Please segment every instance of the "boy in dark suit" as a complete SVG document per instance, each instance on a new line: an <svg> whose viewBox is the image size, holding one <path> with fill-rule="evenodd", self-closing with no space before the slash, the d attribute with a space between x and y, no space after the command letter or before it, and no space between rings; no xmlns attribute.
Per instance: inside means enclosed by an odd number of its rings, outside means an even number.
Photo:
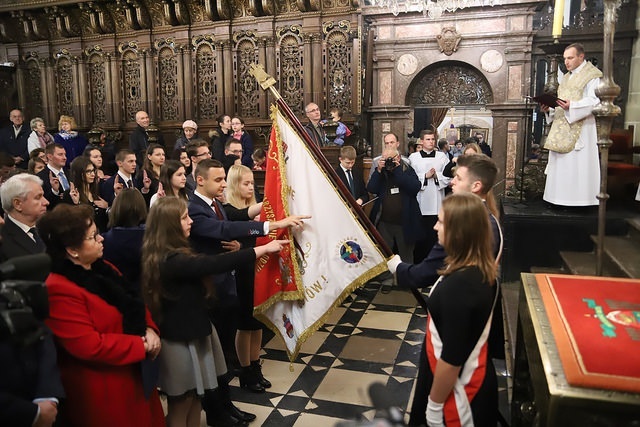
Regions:
<svg viewBox="0 0 640 427"><path fill-rule="evenodd" d="M362 171L353 170L356 158L356 152L354 146L343 146L340 150L339 160L340 164L335 170L341 180L350 191L357 203L361 205L369 200L369 195L366 189L362 175Z"/></svg>

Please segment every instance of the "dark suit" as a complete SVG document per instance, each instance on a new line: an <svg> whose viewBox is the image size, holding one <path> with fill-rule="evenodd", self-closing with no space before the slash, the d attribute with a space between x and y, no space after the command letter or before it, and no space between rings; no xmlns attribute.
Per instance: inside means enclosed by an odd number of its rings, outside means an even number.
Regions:
<svg viewBox="0 0 640 427"><path fill-rule="evenodd" d="M62 184L60 187L58 196L53 193L50 181L50 173L54 172L46 166L44 169L36 175L41 178L43 182L42 186L43 188L45 198L49 201L49 205L47 208L48 211L52 210L56 205L62 201L64 193L62 189ZM67 168L63 168L63 171L70 185L72 181L70 172Z"/></svg>
<svg viewBox="0 0 640 427"><path fill-rule="evenodd" d="M7 339L0 342L0 365L2 369L2 375L0 375L0 419L3 425L19 427L31 427L38 411L38 406L31 401L37 398L63 398L65 395L56 361L56 351L51 333L46 327L44 337L33 344L25 347L18 346Z"/></svg>
<svg viewBox="0 0 640 427"><path fill-rule="evenodd" d="M4 260L21 256L32 255L44 252L46 248L42 242L38 245L34 240L9 218L7 218L0 231L2 242L0 246L0 258Z"/></svg>
<svg viewBox="0 0 640 427"><path fill-rule="evenodd" d="M22 169L27 169L29 157L28 146L28 138L31 132L30 128L27 124L23 124L22 127L17 136L15 135L14 126L12 124L0 130L0 151L3 151L13 157L20 157L24 160L16 165L16 167Z"/></svg>
<svg viewBox="0 0 640 427"><path fill-rule="evenodd" d="M354 190L352 194L356 200L361 198L363 203L367 202L369 199L369 195L366 189L364 181L362 175L362 171L352 169L351 174L353 178ZM335 168L335 170L341 180L349 190L349 184L347 179L346 174L342 167L340 165Z"/></svg>
<svg viewBox="0 0 640 427"><path fill-rule="evenodd" d="M216 202L216 210L221 213L223 219L220 219L210 206L202 199L195 193L189 200L188 213L193 221L191 228L190 240L195 251L204 254L220 254L226 252L222 247L221 242L250 237L264 236L264 223L255 221L242 221L240 216L234 217L234 221L229 220L221 203ZM235 320L238 307L238 300L235 277L229 272L213 275L213 281L216 285L216 304L209 312L210 317L218 332L228 365L235 360L234 343L236 329ZM248 219L248 209L239 210L238 215L244 215L244 219Z"/></svg>
<svg viewBox="0 0 640 427"><path fill-rule="evenodd" d="M115 181L117 178L119 182L123 184L123 188L128 188L126 183L120 175L116 172L110 178L101 182L99 186L100 197L104 200L111 206L115 198L114 187ZM134 178L132 177L131 179L133 187L135 187Z"/></svg>

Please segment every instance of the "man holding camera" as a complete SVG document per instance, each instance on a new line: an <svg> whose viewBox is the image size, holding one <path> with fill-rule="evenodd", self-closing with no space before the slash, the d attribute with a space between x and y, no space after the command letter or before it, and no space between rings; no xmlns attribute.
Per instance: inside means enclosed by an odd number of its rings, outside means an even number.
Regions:
<svg viewBox="0 0 640 427"><path fill-rule="evenodd" d="M398 151L398 138L393 132L384 136L385 147L381 156L374 160L374 168L367 185L367 190L378 197L371 212L371 219L387 244L392 249L396 247L395 253L400 254L401 258L405 256L409 259L413 259L413 251L415 242L423 237L420 211L416 197L421 188L421 184L413 168L400 155Z"/></svg>

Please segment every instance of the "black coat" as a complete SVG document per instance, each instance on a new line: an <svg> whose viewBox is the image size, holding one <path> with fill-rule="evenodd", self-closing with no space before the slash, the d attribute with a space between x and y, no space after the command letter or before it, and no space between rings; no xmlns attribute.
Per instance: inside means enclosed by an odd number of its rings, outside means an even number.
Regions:
<svg viewBox="0 0 640 427"><path fill-rule="evenodd" d="M352 174L354 186L354 190L355 190L353 195L355 199L362 199L363 203L367 202L369 199L369 195L366 189L364 181L362 175L362 171L352 169ZM337 174L346 187L349 188L348 180L344 171L341 166L337 166L335 170Z"/></svg>
<svg viewBox="0 0 640 427"><path fill-rule="evenodd" d="M27 124L23 124L21 129L17 136L15 134L13 125L12 124L0 130L0 151L3 151L13 157L20 157L24 160L15 166L21 169L27 169L29 159L28 144L28 138L31 132L30 128Z"/></svg>
<svg viewBox="0 0 640 427"><path fill-rule="evenodd" d="M2 244L0 246L0 258L3 260L9 259L21 256L32 255L44 252L46 248L43 243L39 245L26 233L11 220L12 219L7 218L0 231L1 240Z"/></svg>

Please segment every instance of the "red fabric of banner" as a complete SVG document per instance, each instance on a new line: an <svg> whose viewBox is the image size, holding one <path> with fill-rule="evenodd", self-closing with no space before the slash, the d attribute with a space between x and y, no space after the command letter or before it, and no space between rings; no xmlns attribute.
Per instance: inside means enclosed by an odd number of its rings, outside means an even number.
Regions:
<svg viewBox="0 0 640 427"><path fill-rule="evenodd" d="M536 275L539 287L568 383L577 386L640 392L640 281L636 280L596 277L545 275Z"/></svg>
<svg viewBox="0 0 640 427"><path fill-rule="evenodd" d="M268 302L267 306L277 298L288 292L297 292L298 289L296 285L290 246L286 246L279 254L266 255L256 260L254 294L254 307L258 307ZM288 216L286 208L280 165L281 158L276 138L276 128L273 126L270 137L270 142L267 154L263 206L260 216L260 221L275 221L280 220ZM257 239L257 245L265 244L274 239L292 240L290 229L286 228L272 231L269 235Z"/></svg>

